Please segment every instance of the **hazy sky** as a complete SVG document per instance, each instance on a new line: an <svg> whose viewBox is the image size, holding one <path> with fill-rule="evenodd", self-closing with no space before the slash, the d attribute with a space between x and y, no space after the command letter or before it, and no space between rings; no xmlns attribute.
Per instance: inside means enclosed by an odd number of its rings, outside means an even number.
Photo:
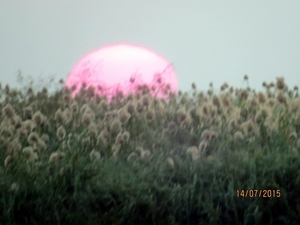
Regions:
<svg viewBox="0 0 300 225"><path fill-rule="evenodd" d="M16 72L20 69L25 76L30 75L37 77L55 75L56 79L66 78L69 72L78 60L87 53L104 45L122 42L146 46L169 60L174 66L178 77L180 89L186 91L190 90L191 83L195 81L199 89L207 90L210 81L217 90L224 81L236 87L242 87L243 76L248 73L250 86L259 90L263 81L272 82L278 77L283 76L289 86L300 85L300 0L294 0L254 0L248 1L232 0L228 1L220 0L150 0L114 0L94 0L78 1L70 0L32 1L10 1L0 0L0 81L4 84L8 83L16 86Z"/></svg>

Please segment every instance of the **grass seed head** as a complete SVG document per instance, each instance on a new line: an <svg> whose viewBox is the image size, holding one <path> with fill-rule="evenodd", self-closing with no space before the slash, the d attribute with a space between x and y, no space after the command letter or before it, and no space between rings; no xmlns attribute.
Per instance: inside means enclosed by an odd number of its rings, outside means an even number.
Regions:
<svg viewBox="0 0 300 225"><path fill-rule="evenodd" d="M146 113L146 115L145 116L147 121L150 122L154 120L155 118L155 111L151 109L149 109Z"/></svg>
<svg viewBox="0 0 300 225"><path fill-rule="evenodd" d="M102 99L99 105L100 107L103 111L108 111L109 110L109 106L107 100L103 99L103 101Z"/></svg>
<svg viewBox="0 0 300 225"><path fill-rule="evenodd" d="M172 157L168 157L167 156L166 161L171 167L174 167L175 164L173 158Z"/></svg>
<svg viewBox="0 0 300 225"><path fill-rule="evenodd" d="M210 131L209 140L216 140L218 137L218 133L215 131Z"/></svg>
<svg viewBox="0 0 300 225"><path fill-rule="evenodd" d="M277 99L280 104L286 104L287 103L287 99L283 92L279 92L278 96L277 94Z"/></svg>
<svg viewBox="0 0 300 225"><path fill-rule="evenodd" d="M203 140L205 141L200 142L198 148L198 150L202 153L200 154L204 154L206 152L208 145L207 141Z"/></svg>
<svg viewBox="0 0 300 225"><path fill-rule="evenodd" d="M150 98L149 95L144 95L141 100L144 107L145 105L147 108L150 102Z"/></svg>
<svg viewBox="0 0 300 225"><path fill-rule="evenodd" d="M130 137L130 133L127 131L125 131L122 133L123 139L125 142L126 143L129 141Z"/></svg>
<svg viewBox="0 0 300 225"><path fill-rule="evenodd" d="M89 125L92 121L93 119L91 115L92 114L87 113L83 113L85 114L83 115L81 121L84 126L89 126Z"/></svg>
<svg viewBox="0 0 300 225"><path fill-rule="evenodd" d="M26 119L31 119L33 115L33 110L31 106L28 106L24 108L23 111L23 117Z"/></svg>
<svg viewBox="0 0 300 225"><path fill-rule="evenodd" d="M40 138L39 139L35 144L34 142L34 149L36 149L38 151L42 151L47 149L47 145L46 145L45 141Z"/></svg>
<svg viewBox="0 0 300 225"><path fill-rule="evenodd" d="M119 120L122 124L126 124L129 120L131 116L130 113L128 113L126 109L123 108L118 111L118 116Z"/></svg>
<svg viewBox="0 0 300 225"><path fill-rule="evenodd" d="M297 133L294 131L290 133L288 139L293 142L297 140Z"/></svg>
<svg viewBox="0 0 300 225"><path fill-rule="evenodd" d="M192 154L196 153L197 151L198 153L198 147L196 146L191 146L187 149L187 153Z"/></svg>
<svg viewBox="0 0 300 225"><path fill-rule="evenodd" d="M261 92L258 92L258 101L260 104L264 104L266 102L267 98L268 97L264 96L266 95Z"/></svg>
<svg viewBox="0 0 300 225"><path fill-rule="evenodd" d="M9 155L5 158L4 162L4 166L6 167L10 164L11 164L13 160L11 155Z"/></svg>
<svg viewBox="0 0 300 225"><path fill-rule="evenodd" d="M91 160L100 160L101 159L101 155L100 152L96 151L94 149L90 152L89 156Z"/></svg>
<svg viewBox="0 0 300 225"><path fill-rule="evenodd" d="M41 138L46 144L49 143L50 138L48 134L43 134L41 137Z"/></svg>
<svg viewBox="0 0 300 225"><path fill-rule="evenodd" d="M276 89L280 91L283 91L285 87L285 82L283 77L278 77L280 78L275 78L277 79L276 84Z"/></svg>
<svg viewBox="0 0 300 225"><path fill-rule="evenodd" d="M71 104L71 108L70 106L71 110L71 112L75 114L77 114L79 109L78 103L75 101Z"/></svg>
<svg viewBox="0 0 300 225"><path fill-rule="evenodd" d="M54 119L58 125L62 125L63 124L65 120L62 110L60 108L56 111Z"/></svg>
<svg viewBox="0 0 300 225"><path fill-rule="evenodd" d="M98 132L97 125L93 122L89 125L88 129L88 133L91 138L95 138L98 134Z"/></svg>
<svg viewBox="0 0 300 225"><path fill-rule="evenodd" d="M65 155L65 153L57 151L57 152L52 153L49 158L49 163L53 163L58 161L59 160L63 159Z"/></svg>
<svg viewBox="0 0 300 225"><path fill-rule="evenodd" d="M33 132L29 134L28 138L28 142L31 144L37 143L39 139L39 135L35 132Z"/></svg>
<svg viewBox="0 0 300 225"><path fill-rule="evenodd" d="M177 115L177 119L179 123L180 123L186 119L187 115L187 112L186 111L182 106L179 110L178 108Z"/></svg>
<svg viewBox="0 0 300 225"><path fill-rule="evenodd" d="M13 141L9 142L8 146L7 147L7 154L11 155L14 154L20 150L21 150L21 143L20 143L18 138L15 138Z"/></svg>
<svg viewBox="0 0 300 225"><path fill-rule="evenodd" d="M298 149L299 147L300 149L300 137L297 141L297 145L296 143Z"/></svg>
<svg viewBox="0 0 300 225"><path fill-rule="evenodd" d="M141 158L144 159L148 159L150 157L151 153L149 150L143 150L141 153Z"/></svg>
<svg viewBox="0 0 300 225"><path fill-rule="evenodd" d="M17 135L20 140L23 140L27 138L28 134L27 130L23 128L22 128L17 131Z"/></svg>
<svg viewBox="0 0 300 225"><path fill-rule="evenodd" d="M23 147L22 153L27 156L29 157L30 155L34 154L34 150L33 147L29 146L24 148Z"/></svg>
<svg viewBox="0 0 300 225"><path fill-rule="evenodd" d="M57 130L56 135L59 141L60 139L60 141L64 140L64 139L66 135L66 131L64 127L65 126L60 126Z"/></svg>
<svg viewBox="0 0 300 225"><path fill-rule="evenodd" d="M210 138L211 132L208 130L206 129L202 132L201 137L202 139L208 141Z"/></svg>
<svg viewBox="0 0 300 225"><path fill-rule="evenodd" d="M8 104L7 104L2 108L2 112L4 116L8 118L12 118L15 114L15 110L14 109L9 102Z"/></svg>
<svg viewBox="0 0 300 225"><path fill-rule="evenodd" d="M143 105L141 101L140 100L136 102L135 107L135 111L138 113L142 113L143 111Z"/></svg>
<svg viewBox="0 0 300 225"><path fill-rule="evenodd" d="M212 98L212 104L216 106L216 107L220 107L220 100L219 99L215 94Z"/></svg>
<svg viewBox="0 0 300 225"><path fill-rule="evenodd" d="M268 104L272 109L274 107L276 103L274 99L270 99L268 100Z"/></svg>
<svg viewBox="0 0 300 225"><path fill-rule="evenodd" d="M126 106L126 108L127 112L131 114L131 115L134 114L135 108L134 104L130 101L129 101Z"/></svg>
<svg viewBox="0 0 300 225"><path fill-rule="evenodd" d="M244 134L249 135L247 134L252 134L254 131L254 125L252 121L250 120L247 121L241 124L241 127L244 133Z"/></svg>
<svg viewBox="0 0 300 225"><path fill-rule="evenodd" d="M235 131L234 138L234 139L240 141L244 139L244 136L242 132L241 131L237 131L236 133Z"/></svg>
<svg viewBox="0 0 300 225"><path fill-rule="evenodd" d="M114 153L118 154L121 149L122 146L120 144L116 143L114 143L111 148L111 151Z"/></svg>
<svg viewBox="0 0 300 225"><path fill-rule="evenodd" d="M32 120L36 125L38 127L42 125L45 119L44 117L46 117L39 111L38 111L33 115Z"/></svg>
<svg viewBox="0 0 300 225"><path fill-rule="evenodd" d="M31 133L34 129L36 126L34 122L30 120L25 120L22 125L22 127L28 132L26 133Z"/></svg>
<svg viewBox="0 0 300 225"><path fill-rule="evenodd" d="M132 162L136 162L138 158L138 157L137 153L133 152L127 157L127 161Z"/></svg>
<svg viewBox="0 0 300 225"><path fill-rule="evenodd" d="M122 126L120 121L116 119L115 120L114 119L110 125L109 129L113 134L117 134L122 130Z"/></svg>
<svg viewBox="0 0 300 225"><path fill-rule="evenodd" d="M125 138L123 134L123 133L120 132L117 136L115 142L117 144L124 145L126 142Z"/></svg>
<svg viewBox="0 0 300 225"><path fill-rule="evenodd" d="M70 122L71 122L73 115L72 116L72 111L68 109L70 108L66 108L63 112L64 124L66 124Z"/></svg>
<svg viewBox="0 0 300 225"><path fill-rule="evenodd" d="M98 137L98 143L101 142L106 146L109 142L111 138L111 134L107 129L103 129L100 133Z"/></svg>

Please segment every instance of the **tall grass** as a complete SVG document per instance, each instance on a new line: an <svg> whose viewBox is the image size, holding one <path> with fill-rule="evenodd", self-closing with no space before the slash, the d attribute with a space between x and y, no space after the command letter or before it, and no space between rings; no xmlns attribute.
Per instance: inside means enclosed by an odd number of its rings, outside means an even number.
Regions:
<svg viewBox="0 0 300 225"><path fill-rule="evenodd" d="M151 97L148 87L143 86L140 93L119 97L110 103L105 97L97 96L90 87L83 88L79 94L72 98L71 91L64 88L62 80L57 84L59 88L51 94L46 87L37 90L33 81L21 88L0 87L1 110L0 141L0 160L3 164L0 168L0 224L260 224L300 224L300 153L300 100L297 87L289 89L282 78L277 78L276 82L268 84L264 82L265 92L257 92L249 87L243 89L231 87L226 83L222 85L218 94L214 93L212 84L207 92L198 91L195 83L192 84L192 95L186 93L171 94L168 101ZM263 197L237 197L237 190L279 190L281 196ZM247 83L249 78L245 75L244 79Z"/></svg>

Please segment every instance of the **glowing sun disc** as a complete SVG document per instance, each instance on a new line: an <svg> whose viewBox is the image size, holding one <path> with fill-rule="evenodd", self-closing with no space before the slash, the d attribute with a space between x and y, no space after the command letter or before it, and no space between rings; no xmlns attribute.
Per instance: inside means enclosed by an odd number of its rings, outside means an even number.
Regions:
<svg viewBox="0 0 300 225"><path fill-rule="evenodd" d="M79 91L83 83L85 83L87 87L92 86L94 87L97 94L107 96L109 100L120 91L125 95L138 92L138 86L147 85L151 91L151 95L161 98L167 98L166 90L170 93L176 93L178 90L178 79L172 65L163 57L144 47L127 44L118 44L114 45L107 45L92 52L84 56L73 68L67 78L65 85L69 89L73 87L76 88L72 93L74 97Z"/></svg>

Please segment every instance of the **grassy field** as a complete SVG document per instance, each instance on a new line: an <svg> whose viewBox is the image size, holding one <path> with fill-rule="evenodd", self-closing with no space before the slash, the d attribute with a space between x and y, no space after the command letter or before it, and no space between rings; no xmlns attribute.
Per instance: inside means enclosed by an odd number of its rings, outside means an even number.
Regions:
<svg viewBox="0 0 300 225"><path fill-rule="evenodd" d="M80 93L72 99L71 91L63 88L63 80L55 92L50 94L46 87L35 90L33 83L23 88L12 89L7 85L0 88L1 109L0 140L0 224L105 224L109 225L126 224L182 224L186 225L211 224L300 224L300 99L298 95L298 87L288 88L284 82L284 78L279 78L273 83L262 83L266 91L258 92L250 88L236 88L224 83L216 95L212 83L206 92L197 90L196 84L192 84L190 93L169 94L169 101L151 98L149 86L140 86L140 93L124 97L120 92L111 103L103 97L95 95L93 88L82 88ZM249 81L246 75L243 80Z"/></svg>

